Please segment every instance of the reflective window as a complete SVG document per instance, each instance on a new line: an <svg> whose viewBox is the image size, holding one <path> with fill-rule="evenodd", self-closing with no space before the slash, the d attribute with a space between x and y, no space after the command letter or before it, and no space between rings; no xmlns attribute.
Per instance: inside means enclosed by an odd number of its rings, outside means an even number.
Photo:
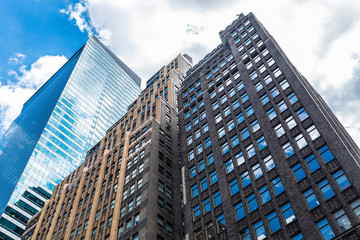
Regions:
<svg viewBox="0 0 360 240"><path fill-rule="evenodd" d="M288 158L293 155L294 155L295 152L293 148L290 143L291 142L287 142L287 143L282 146L282 147L287 158Z"/></svg>
<svg viewBox="0 0 360 240"><path fill-rule="evenodd" d="M287 203L281 207L282 213L284 217L286 224L288 224L296 219L296 218L291 207L290 203Z"/></svg>
<svg viewBox="0 0 360 240"><path fill-rule="evenodd" d="M305 173L302 168L299 162L297 165L296 163L296 165L292 167L292 169L297 180L298 181L300 181L306 177Z"/></svg>
<svg viewBox="0 0 360 240"><path fill-rule="evenodd" d="M341 190L343 190L347 188L351 185L346 176L343 172L344 171L341 170L337 171L337 172L333 174L333 176L338 185Z"/></svg>
<svg viewBox="0 0 360 240"><path fill-rule="evenodd" d="M307 202L310 209L311 210L320 205L320 204L315 195L313 191L314 190L310 188L310 189L305 192L304 195L305 198Z"/></svg>
<svg viewBox="0 0 360 240"><path fill-rule="evenodd" d="M350 204L351 207L358 219L360 220L360 199L358 199L356 200Z"/></svg>
<svg viewBox="0 0 360 240"><path fill-rule="evenodd" d="M214 202L215 207L219 206L222 202L221 199L220 191L218 191L213 194Z"/></svg>
<svg viewBox="0 0 360 240"><path fill-rule="evenodd" d="M250 213L257 209L258 209L258 205L254 194L253 194L248 197L247 198L248 205Z"/></svg>
<svg viewBox="0 0 360 240"><path fill-rule="evenodd" d="M280 177L275 178L273 181L272 179L272 184L276 194L277 195L282 194L280 193L284 192L284 188L282 183L280 179Z"/></svg>
<svg viewBox="0 0 360 240"><path fill-rule="evenodd" d="M261 167L259 163L257 163L257 164L252 167L252 168L254 175L255 179L257 179L261 177L262 175L263 177L263 173Z"/></svg>
<svg viewBox="0 0 360 240"><path fill-rule="evenodd" d="M348 218L343 209L339 209L341 210L336 211L333 215L340 228L341 232L344 232L352 227L352 226Z"/></svg>
<svg viewBox="0 0 360 240"><path fill-rule="evenodd" d="M248 187L246 186L250 185L251 181L248 171L247 171L243 173L242 172L241 177L243 188Z"/></svg>
<svg viewBox="0 0 360 240"><path fill-rule="evenodd" d="M322 193L325 200L327 200L331 198L335 195L327 179L324 180L318 183L318 185Z"/></svg>
<svg viewBox="0 0 360 240"><path fill-rule="evenodd" d="M206 213L211 211L211 209L210 198L208 198L203 201L204 212Z"/></svg>
<svg viewBox="0 0 360 240"><path fill-rule="evenodd" d="M281 226L275 211L271 213L267 216L267 217L270 227L272 233L273 233L281 229Z"/></svg>
<svg viewBox="0 0 360 240"><path fill-rule="evenodd" d="M235 179L229 183L230 185L231 195L234 195L239 192L239 188L238 183L236 179Z"/></svg>
<svg viewBox="0 0 360 240"><path fill-rule="evenodd" d="M255 232L258 240L261 240L266 238L266 234L264 226L262 221L261 220L257 222L254 225Z"/></svg>
<svg viewBox="0 0 360 240"><path fill-rule="evenodd" d="M317 225L321 233L324 240L329 240L335 237L335 235L332 230L326 218L317 223Z"/></svg>
<svg viewBox="0 0 360 240"><path fill-rule="evenodd" d="M259 191L261 198L263 204L264 204L270 201L271 200L271 196L268 190L268 188L266 185L260 189L259 190Z"/></svg>
<svg viewBox="0 0 360 240"><path fill-rule="evenodd" d="M316 159L313 154L311 155L305 159L311 172L313 172L319 169L320 167Z"/></svg>
<svg viewBox="0 0 360 240"><path fill-rule="evenodd" d="M243 204L244 203L240 202L239 203L235 205L236 219L239 220L243 219L245 217L245 213L244 209ZM243 237L242 239L244 239Z"/></svg>
<svg viewBox="0 0 360 240"><path fill-rule="evenodd" d="M334 158L334 157L331 152L328 148L326 144L324 147L323 145L323 147L319 149L319 153L320 153L325 163L327 163L333 160Z"/></svg>

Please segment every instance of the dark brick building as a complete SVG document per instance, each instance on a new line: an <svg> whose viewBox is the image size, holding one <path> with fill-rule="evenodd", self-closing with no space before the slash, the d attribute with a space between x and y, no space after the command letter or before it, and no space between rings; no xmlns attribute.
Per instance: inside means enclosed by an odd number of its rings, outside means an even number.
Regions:
<svg viewBox="0 0 360 240"><path fill-rule="evenodd" d="M251 12L246 16L242 14L233 23L220 33L222 43L195 66L188 74L179 94L179 131L184 191L185 239L333 239L358 239L360 235L359 225L360 207L359 149L323 100L310 84L294 67L273 38Z"/></svg>
<svg viewBox="0 0 360 240"><path fill-rule="evenodd" d="M228 27L220 32L221 44L190 70L191 59L186 55L180 55L159 71L148 81L145 89L123 117L109 129L105 137L89 151L85 163L57 186L50 200L46 202L43 210L30 220L22 239L158 239L208 239L293 239L358 239L360 234L360 208L359 149L320 96L302 75L297 71L272 37L251 12L246 16L242 14Z"/></svg>

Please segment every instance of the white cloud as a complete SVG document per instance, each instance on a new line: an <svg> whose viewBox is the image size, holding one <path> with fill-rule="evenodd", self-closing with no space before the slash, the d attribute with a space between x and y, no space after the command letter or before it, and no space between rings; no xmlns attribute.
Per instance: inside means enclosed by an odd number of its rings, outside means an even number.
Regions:
<svg viewBox="0 0 360 240"><path fill-rule="evenodd" d="M21 53L15 53L14 55L9 57L8 62L8 63L13 64L18 64L20 63L25 59L26 55Z"/></svg>
<svg viewBox="0 0 360 240"><path fill-rule="evenodd" d="M22 106L32 95L35 91L47 81L68 59L64 56L51 56L47 55L41 57L28 68L24 65L19 68L18 72L13 70L9 72L10 76L15 78L15 81L9 81L9 83L5 85L0 85L0 135L2 135L12 122L19 114L21 112Z"/></svg>
<svg viewBox="0 0 360 240"><path fill-rule="evenodd" d="M333 109L337 113L336 105L331 102L330 90L337 89L347 90L342 87L354 77L353 69L357 62L352 57L354 53L360 53L360 32L359 18L360 2L356 0L341 1L333 0L316 0L312 1L280 0L276 1L260 0L242 0L238 1L222 0L146 0L121 1L105 0L81 0L80 5L73 6L65 12L70 15L70 19L75 19L80 30L95 33L126 63L145 80L180 52L187 53L193 57L195 63L220 43L218 32L223 29L235 19L237 14L241 12L245 14L252 11L274 37L289 58L304 76L312 83ZM358 134L351 124L347 130L357 139ZM360 113L354 110L350 113L353 119L360 119ZM87 22L92 27L85 27Z"/></svg>

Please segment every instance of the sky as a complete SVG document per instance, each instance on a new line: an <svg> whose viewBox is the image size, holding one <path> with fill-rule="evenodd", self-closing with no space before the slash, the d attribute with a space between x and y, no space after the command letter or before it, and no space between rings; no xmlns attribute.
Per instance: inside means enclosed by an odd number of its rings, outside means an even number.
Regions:
<svg viewBox="0 0 360 240"><path fill-rule="evenodd" d="M187 53L192 57L195 64L220 43L219 32L236 19L236 14L253 12L279 44L295 66L309 81L324 99L356 142L360 144L360 114L357 108L360 104L360 1L356 0L339 1L335 0L205 0L134 0L130 1L118 0L5 0L0 2L0 31L2 35L0 47L0 137L20 112L23 104L32 94L86 42L89 36L95 35L106 45L124 62L140 76L144 82L179 53Z"/></svg>

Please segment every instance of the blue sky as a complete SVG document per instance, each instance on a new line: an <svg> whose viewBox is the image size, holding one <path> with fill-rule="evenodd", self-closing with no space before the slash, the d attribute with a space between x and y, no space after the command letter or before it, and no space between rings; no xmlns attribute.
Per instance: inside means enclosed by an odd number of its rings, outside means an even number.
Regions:
<svg viewBox="0 0 360 240"><path fill-rule="evenodd" d="M0 31L2 34L0 48L0 65L1 69L0 74L1 82L9 80L8 71L16 69L15 64L10 64L8 59L16 53L20 53L27 56L21 62L26 65L30 65L37 60L40 56L49 55L63 55L69 57L87 41L87 32L81 32L77 26L68 20L68 16L64 13L60 13L60 9L64 8L70 1L32 0L6 0L0 2Z"/></svg>
<svg viewBox="0 0 360 240"><path fill-rule="evenodd" d="M21 110L22 104L74 53L84 44L90 35L95 35L144 80L144 81L179 53L188 53L197 62L220 43L218 33L233 21L238 13L253 12L273 36L296 67L309 81L325 100L354 139L360 145L360 113L357 109L360 103L360 2L356 0L339 1L335 0L279 0L275 1L259 0L135 0L128 1L108 0L73 0L69 1L31 0L2 0L0 4L0 30L2 34L0 48L0 136Z"/></svg>

